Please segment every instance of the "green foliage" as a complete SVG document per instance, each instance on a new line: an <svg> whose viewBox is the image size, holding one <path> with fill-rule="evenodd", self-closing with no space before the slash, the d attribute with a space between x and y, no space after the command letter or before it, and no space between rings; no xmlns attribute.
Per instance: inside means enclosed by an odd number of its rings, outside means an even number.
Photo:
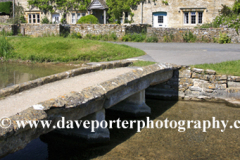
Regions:
<svg viewBox="0 0 240 160"><path fill-rule="evenodd" d="M87 34L84 38L84 39L95 40L110 41L116 41L118 38L115 32L113 32L109 34L97 35Z"/></svg>
<svg viewBox="0 0 240 160"><path fill-rule="evenodd" d="M69 11L70 9L73 10L80 10L85 11L87 10L87 6L91 3L91 0L28 0L28 4L31 6L35 6L46 13L47 12L52 12L52 13L57 10L63 10L64 12L65 13ZM53 7L53 4L56 3L56 7Z"/></svg>
<svg viewBox="0 0 240 160"><path fill-rule="evenodd" d="M3 34L4 35L0 36L0 57L9 58L11 57L13 49L12 45L8 42L8 38L7 38L4 30L3 29Z"/></svg>
<svg viewBox="0 0 240 160"><path fill-rule="evenodd" d="M0 36L12 36L13 34L13 32L12 31L8 32L3 29L4 30L0 31Z"/></svg>
<svg viewBox="0 0 240 160"><path fill-rule="evenodd" d="M82 37L83 36L79 33L74 32L71 34L70 35L71 38L81 39Z"/></svg>
<svg viewBox="0 0 240 160"><path fill-rule="evenodd" d="M193 36L193 34L190 30L189 32L187 32L181 36L183 36L183 41L186 42L196 42L197 38L194 34Z"/></svg>
<svg viewBox="0 0 240 160"><path fill-rule="evenodd" d="M221 13L223 16L227 16L232 14L232 12L231 8L226 5L222 5Z"/></svg>
<svg viewBox="0 0 240 160"><path fill-rule="evenodd" d="M218 41L220 44L231 43L231 38L229 37L228 36L226 33L220 33L220 36Z"/></svg>
<svg viewBox="0 0 240 160"><path fill-rule="evenodd" d="M172 31L170 34L166 32L164 35L164 42L173 42L174 40L174 34L173 36Z"/></svg>
<svg viewBox="0 0 240 160"><path fill-rule="evenodd" d="M168 5L168 1L166 0L162 0L162 2L163 4Z"/></svg>
<svg viewBox="0 0 240 160"><path fill-rule="evenodd" d="M124 42L130 41L137 42L141 42L145 41L146 38L146 34L141 33L143 34L132 33L134 34L126 34L122 37L122 41L126 41Z"/></svg>
<svg viewBox="0 0 240 160"><path fill-rule="evenodd" d="M97 18L93 15L86 15L88 16L83 16L79 19L77 23L80 24L98 24L99 22Z"/></svg>
<svg viewBox="0 0 240 160"><path fill-rule="evenodd" d="M240 14L240 0L236 0L234 4L233 9L232 9L235 14Z"/></svg>
<svg viewBox="0 0 240 160"><path fill-rule="evenodd" d="M22 16L24 15L20 16L20 19L21 23L26 23L26 20L24 16Z"/></svg>
<svg viewBox="0 0 240 160"><path fill-rule="evenodd" d="M0 2L0 12L7 14L10 14L12 9L11 10L12 6L12 2Z"/></svg>
<svg viewBox="0 0 240 160"><path fill-rule="evenodd" d="M123 12L130 12L131 20L132 23L132 18L134 15L131 11L131 7L134 8L132 7L139 5L137 4L141 2L141 0L106 0L106 2L109 8L108 11L108 15L110 16L109 21L111 23L120 23L120 21L123 15Z"/></svg>
<svg viewBox="0 0 240 160"><path fill-rule="evenodd" d="M151 36L146 38L146 42L158 42L158 37L155 35Z"/></svg>
<svg viewBox="0 0 240 160"><path fill-rule="evenodd" d="M145 66L152 65L156 63L157 62L147 61L143 61L137 60L139 61L134 61L132 65L130 66L141 66L139 67Z"/></svg>
<svg viewBox="0 0 240 160"><path fill-rule="evenodd" d="M45 16L41 21L42 24L49 24L49 21L47 17Z"/></svg>
<svg viewBox="0 0 240 160"><path fill-rule="evenodd" d="M235 28L238 34L238 31L240 27L240 0L236 0L233 6L233 8L231 8L225 5L221 5L223 6L221 10L221 15L217 16L213 21L212 23L209 23L203 24L199 27L201 28L209 28L214 27L212 28L217 28L221 26L225 26L229 28Z"/></svg>

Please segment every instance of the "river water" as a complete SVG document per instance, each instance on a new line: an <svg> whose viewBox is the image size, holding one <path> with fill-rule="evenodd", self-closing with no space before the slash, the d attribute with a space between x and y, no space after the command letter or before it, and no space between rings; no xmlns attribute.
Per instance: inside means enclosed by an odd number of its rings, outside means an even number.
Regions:
<svg viewBox="0 0 240 160"><path fill-rule="evenodd" d="M77 68L74 66L69 66L61 64L54 64L56 65L48 64L38 64L30 63L32 64L20 63L0 63L0 89L3 88L28 81L36 79L42 77L47 76L65 71L75 68Z"/></svg>
<svg viewBox="0 0 240 160"><path fill-rule="evenodd" d="M135 124L134 129L119 129L115 126L110 131L111 139L109 143L98 145L87 145L76 139L71 139L51 133L44 135L28 144L25 148L3 158L3 160L21 160L32 159L36 160L40 159L59 160L63 159L64 160L70 159L74 160L93 159L101 159L105 160L114 159L153 159L157 160L170 159L174 160L201 159L240 159L240 129L232 129L229 127L234 121L239 119L240 109L230 107L222 103L192 102L180 101L176 102L172 101L147 100L147 104L151 107L152 111L150 119L154 121L167 119L176 121L183 120L208 120L212 121L212 117L214 117L218 120L229 120L228 125L224 132L221 133L222 125L220 125L221 129L208 129L204 133L202 129L186 128L186 132L178 132L178 128L174 129L156 129L144 128L141 132L137 133L137 127ZM115 120L120 117L106 110L106 120ZM121 120L132 120L135 118L120 116ZM146 117L135 119L138 120L146 120Z"/></svg>

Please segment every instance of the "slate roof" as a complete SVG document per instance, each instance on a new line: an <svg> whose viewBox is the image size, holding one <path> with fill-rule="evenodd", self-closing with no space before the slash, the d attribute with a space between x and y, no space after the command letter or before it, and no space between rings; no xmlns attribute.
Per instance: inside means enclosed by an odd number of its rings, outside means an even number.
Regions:
<svg viewBox="0 0 240 160"><path fill-rule="evenodd" d="M93 0L89 6L88 5L88 10L99 9L108 9L108 7L105 1L103 0Z"/></svg>

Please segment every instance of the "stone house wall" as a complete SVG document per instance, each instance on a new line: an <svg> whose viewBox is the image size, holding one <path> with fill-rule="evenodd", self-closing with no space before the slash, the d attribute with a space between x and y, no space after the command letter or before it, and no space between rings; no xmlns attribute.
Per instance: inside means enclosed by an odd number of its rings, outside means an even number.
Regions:
<svg viewBox="0 0 240 160"><path fill-rule="evenodd" d="M184 24L184 12L187 11L191 12L192 11L199 11L203 12L203 23L213 22L211 21L219 14L219 10L222 8L222 4L224 4L228 6L232 6L234 4L235 0L165 0L169 3L167 5L162 2L162 0L158 0L154 2L155 1L151 0L149 1L145 1L142 3L138 3L140 4L135 7L131 9L134 14L133 19L135 23L139 24L140 23L153 24L153 13L159 12L163 12L167 13L167 27L176 28L192 28L197 25L195 24Z"/></svg>
<svg viewBox="0 0 240 160"><path fill-rule="evenodd" d="M231 42L234 43L240 43L240 34L239 36L235 29L231 28L217 28L199 29L193 29L175 28L156 28L148 27L147 30L147 36L157 36L159 40L159 42L164 42L164 37L168 36L173 35L174 37L173 41L178 42L183 42L183 37L182 35L190 31L195 35L196 35L198 40L202 40L208 42L214 42L214 38L219 38L220 34L221 33L225 33L231 38Z"/></svg>

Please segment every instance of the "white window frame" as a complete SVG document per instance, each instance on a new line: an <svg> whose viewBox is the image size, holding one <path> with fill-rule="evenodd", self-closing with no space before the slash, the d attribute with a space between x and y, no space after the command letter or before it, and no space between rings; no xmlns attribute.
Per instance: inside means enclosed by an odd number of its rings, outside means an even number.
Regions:
<svg viewBox="0 0 240 160"><path fill-rule="evenodd" d="M189 12L184 12L184 24L189 24Z"/></svg>
<svg viewBox="0 0 240 160"><path fill-rule="evenodd" d="M81 17L81 13L77 13L77 22Z"/></svg>
<svg viewBox="0 0 240 160"><path fill-rule="evenodd" d="M76 24L76 13L72 13L72 24Z"/></svg>
<svg viewBox="0 0 240 160"><path fill-rule="evenodd" d="M202 24L203 22L203 12L198 12L198 24Z"/></svg>
<svg viewBox="0 0 240 160"><path fill-rule="evenodd" d="M191 12L191 24L196 24L196 20L197 16L196 18L196 12Z"/></svg>
<svg viewBox="0 0 240 160"><path fill-rule="evenodd" d="M29 13L28 16L28 23L33 24L39 24L40 22L40 13Z"/></svg>

